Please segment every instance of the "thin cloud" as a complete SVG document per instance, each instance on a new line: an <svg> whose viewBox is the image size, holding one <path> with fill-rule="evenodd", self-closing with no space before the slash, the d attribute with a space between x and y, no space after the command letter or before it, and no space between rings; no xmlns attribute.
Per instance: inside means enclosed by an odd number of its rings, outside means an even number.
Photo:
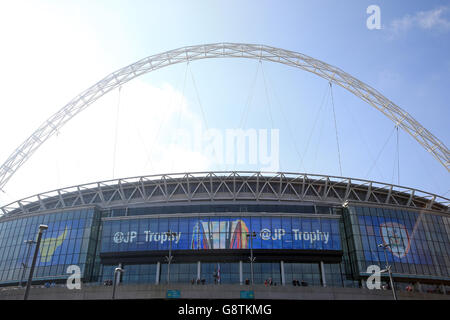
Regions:
<svg viewBox="0 0 450 320"><path fill-rule="evenodd" d="M391 37L395 37L414 28L418 28L424 30L430 30L444 32L450 31L450 6L443 6L441 7L426 11L420 11L413 15L408 14L401 18L393 20L390 25Z"/></svg>

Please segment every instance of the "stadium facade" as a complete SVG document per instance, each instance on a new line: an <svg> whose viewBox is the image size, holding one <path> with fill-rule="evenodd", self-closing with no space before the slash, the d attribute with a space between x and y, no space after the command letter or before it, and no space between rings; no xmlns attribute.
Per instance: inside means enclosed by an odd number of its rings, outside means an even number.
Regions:
<svg viewBox="0 0 450 320"><path fill-rule="evenodd" d="M412 286L416 291L450 293L450 217L449 200L423 191L371 181L329 176L287 173L233 172L202 172L138 177L100 182L56 190L17 201L1 208L0 227L0 286L15 286L25 282L28 274L37 231L40 224L49 225L43 236L34 274L34 283L41 284L48 282L65 283L70 274L66 272L70 265L79 265L83 283L104 284L113 278L114 269L120 264L125 271L120 279L123 284L166 284L170 272L170 283L189 284L195 282L244 285L253 279L255 284L263 284L269 279L278 286L292 286L296 279L303 286L365 288L369 265L378 265L383 269L386 264L384 249L379 244L387 244L387 259L392 268L395 285L400 291ZM169 268L167 262L170 251L173 258ZM387 285L387 275L382 274L382 282ZM252 266L249 256L255 258Z"/></svg>

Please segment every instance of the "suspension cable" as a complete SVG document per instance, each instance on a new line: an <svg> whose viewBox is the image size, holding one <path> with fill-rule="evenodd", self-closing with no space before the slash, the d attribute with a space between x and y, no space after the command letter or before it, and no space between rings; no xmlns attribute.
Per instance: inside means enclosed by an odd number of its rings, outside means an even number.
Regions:
<svg viewBox="0 0 450 320"><path fill-rule="evenodd" d="M247 121L248 114L250 110L252 100L253 100L254 91L257 78L259 71L260 65L258 62L256 71L252 82L244 109L241 118L239 125L239 129L244 129L246 121Z"/></svg>
<svg viewBox="0 0 450 320"><path fill-rule="evenodd" d="M354 112L351 111L349 106L348 105L344 103L343 105L346 110L345 115L350 115L352 122L352 123L356 128L356 132L360 133L356 136L360 137L361 141L365 147L371 162L374 162L375 160L371 151L371 149L364 134L365 131L360 128L359 123L354 116ZM386 180L387 181L384 177L384 176L378 165L375 166L375 167L382 178L382 180ZM393 176L391 180L393 184ZM395 163L394 166L395 168Z"/></svg>
<svg viewBox="0 0 450 320"><path fill-rule="evenodd" d="M268 111L271 124L271 128L273 129L275 128L274 121L271 108L272 110L271 102L266 79L262 62L260 59L261 68L263 79L264 84L265 92L266 97L268 106ZM278 166L279 166L279 170L283 171L282 169L282 165L279 161ZM275 141L271 141L271 144L275 143L273 142Z"/></svg>
<svg viewBox="0 0 450 320"><path fill-rule="evenodd" d="M415 159L419 159L421 167L425 174L429 179L436 191L435 194L440 194L440 191L438 193L438 190L446 190L444 189L447 188L440 184L440 179L436 179L436 177L432 169L431 171L430 169L423 157L423 153L421 152L416 148L412 148L413 151L414 149L415 155ZM443 194L441 194L441 196L445 196L446 194L450 192L450 188L448 191Z"/></svg>
<svg viewBox="0 0 450 320"><path fill-rule="evenodd" d="M317 172L315 170L317 161L317 157L320 145L321 145L321 141L323 133L325 130L324 129L326 117L322 116L321 122L319 125L319 134L318 141L316 144L316 149L314 154L313 163L313 168L312 166L313 172ZM325 104L325 109L328 105L328 99L329 95L325 96L327 97ZM324 110L324 114L325 113L328 111Z"/></svg>
<svg viewBox="0 0 450 320"><path fill-rule="evenodd" d="M206 130L208 130L208 124L206 118L204 109L202 104L197 86L195 80L192 70L193 69L189 67L189 69L196 94L197 99L200 107L203 120L205 124Z"/></svg>
<svg viewBox="0 0 450 320"><path fill-rule="evenodd" d="M165 115L164 120L160 122L156 135L151 145L150 152L152 152L157 141L159 137L161 130L163 126L167 121L168 117L169 119L170 112L166 112ZM182 100L184 96L186 80L187 78L187 71L189 62L187 62L184 75L182 94L180 98L180 105L182 102ZM178 83L175 89L175 94L172 94L171 97L169 106L169 110L171 110L175 99L174 98L179 87L179 83ZM150 156L148 156L144 168L149 164L150 164L153 172L153 168L154 169L152 161Z"/></svg>
<svg viewBox="0 0 450 320"><path fill-rule="evenodd" d="M337 124L335 110L333 95L332 84L333 83L329 82L331 99L333 112L334 122L335 126L335 130L337 146L338 156L339 162L340 176L342 176L342 169L341 158L339 142Z"/></svg>
<svg viewBox="0 0 450 320"><path fill-rule="evenodd" d="M242 113L239 124L239 129L245 129L245 127L251 107L251 103L252 103L256 84L261 64L257 63L256 71L255 72L252 83L251 82L249 93L243 110ZM228 171L228 165L226 161L224 161L225 172L226 171Z"/></svg>
<svg viewBox="0 0 450 320"><path fill-rule="evenodd" d="M178 117L175 131L172 131L172 134L170 140L170 145L168 146L171 146L173 141L173 138L175 134L179 129L180 128L181 116L182 103L182 99L184 95L186 82L187 70L189 69L190 71L189 63L188 61L186 68L186 72L184 81L183 86L183 91L181 96L180 99L179 107L180 109L178 113ZM174 160L174 157L172 157L170 167L170 171L172 172Z"/></svg>
<svg viewBox="0 0 450 320"><path fill-rule="evenodd" d="M274 123L272 114L271 109L271 104L269 95L267 86L266 79L263 67L262 61L260 59L261 68L263 79L265 91L265 93L268 105L269 116L271 123L271 127L274 128Z"/></svg>
<svg viewBox="0 0 450 320"><path fill-rule="evenodd" d="M400 162L399 141L399 129L398 125L396 125L397 143L397 171L398 181L398 185L400 185Z"/></svg>
<svg viewBox="0 0 450 320"><path fill-rule="evenodd" d="M283 116L284 122L286 124L291 141L299 159L301 163L302 158L297 145L294 134L293 133L291 127L284 111L284 108L282 103L281 103L279 98L275 89L273 89L273 93L274 95L275 101L278 105L282 116ZM273 84L271 82L270 77L267 77L270 87L274 88Z"/></svg>
<svg viewBox="0 0 450 320"><path fill-rule="evenodd" d="M374 167L384 149L391 138L396 128L395 126L394 126L388 137L380 151L375 159L374 163L373 164L368 171L366 175L366 179Z"/></svg>
<svg viewBox="0 0 450 320"><path fill-rule="evenodd" d="M56 161L55 168L56 166L57 183L57 187L60 188L61 188L60 162L60 150L61 146L59 134L60 134L59 130L57 130L55 135L56 135L56 151L57 153L55 159L56 157Z"/></svg>
<svg viewBox="0 0 450 320"><path fill-rule="evenodd" d="M176 129L173 131L172 132L171 136L170 143L169 147L171 147L174 139L173 139L176 134L180 128L181 121L182 105L180 102L179 106L179 110L176 125ZM173 172L174 157L172 155L171 159L170 166L170 172Z"/></svg>
<svg viewBox="0 0 450 320"><path fill-rule="evenodd" d="M397 184L399 185L399 144L398 133L399 135L398 129L398 125L395 126L396 130L396 144L395 148L394 161L392 169L391 183L394 184L394 179L396 170L397 168Z"/></svg>
<svg viewBox="0 0 450 320"><path fill-rule="evenodd" d="M112 177L114 180L115 176L116 156L117 146L118 134L119 120L120 102L121 94L121 90L122 86L119 86L118 91L118 99L116 116L115 131L114 143L113 154L113 162Z"/></svg>
<svg viewBox="0 0 450 320"><path fill-rule="evenodd" d="M329 96L326 94L329 93L328 86L328 84L326 88L322 97L321 103L318 110L317 111L314 123L311 131L310 132L305 149L302 155L300 164L299 169L300 170L301 168L305 169L303 166L303 162L305 158L307 150L308 150L311 139L317 123L318 121L319 116L324 105L325 97ZM305 170L304 170L305 172L307 171Z"/></svg>

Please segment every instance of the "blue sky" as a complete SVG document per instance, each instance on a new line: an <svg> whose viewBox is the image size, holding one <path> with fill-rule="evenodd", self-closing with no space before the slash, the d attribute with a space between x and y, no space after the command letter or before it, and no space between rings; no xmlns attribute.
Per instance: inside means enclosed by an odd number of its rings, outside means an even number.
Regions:
<svg viewBox="0 0 450 320"><path fill-rule="evenodd" d="M0 34L1 40L0 67L3 72L0 94L0 136L0 163L47 118L80 92L111 72L147 56L188 45L223 42L257 43L300 52L338 67L375 88L406 111L448 146L450 141L449 121L450 117L450 4L446 1L35 1L4 1L0 3ZM280 171L340 175L331 102L327 101L318 113L328 82L314 75L281 65L255 61L222 59L198 61L187 65L172 66L143 76L122 88L118 127L116 123L118 95L117 90L104 97L65 126L57 137L52 137L14 176L0 196L0 204L39 192L80 183L119 177L144 174L217 169L256 170L251 165L231 166L211 164L209 160L177 142L176 129L188 129L203 122L201 106L209 128L238 128L250 95L248 128L280 130ZM379 112L343 89L335 87L333 91L340 145L343 176L370 179L403 185L450 196L449 172L405 132L399 131L400 161L400 180L397 171L395 133L391 135L394 124ZM381 8L381 30L368 30L366 8L373 3Z"/></svg>

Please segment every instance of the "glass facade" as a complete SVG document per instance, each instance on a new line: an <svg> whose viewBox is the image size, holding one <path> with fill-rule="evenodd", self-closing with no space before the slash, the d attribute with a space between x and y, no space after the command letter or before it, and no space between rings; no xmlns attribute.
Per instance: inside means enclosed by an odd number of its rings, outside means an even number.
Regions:
<svg viewBox="0 0 450 320"><path fill-rule="evenodd" d="M349 209L350 223L348 227L351 238L351 254L354 256L358 272L364 274L370 264L384 266L387 259L395 276L411 276L420 275L441 278L450 278L450 217L446 216L382 208L366 207L355 207ZM387 243L386 255L383 248L378 245Z"/></svg>
<svg viewBox="0 0 450 320"><path fill-rule="evenodd" d="M264 284L266 280L272 279L274 285L281 285L281 271L279 262L254 262L253 265L253 270L254 284ZM244 284L246 280L251 281L251 264L247 262L243 264L243 274Z"/></svg>
<svg viewBox="0 0 450 320"><path fill-rule="evenodd" d="M49 227L43 234L34 275L34 279L59 279L68 277L67 267L71 265L78 265L83 274L92 270L92 263L95 257L94 245L98 238L99 216L94 214L94 209L80 209L51 214L31 216L18 219L0 222L0 283L26 281L35 247L39 225L43 224Z"/></svg>
<svg viewBox="0 0 450 320"><path fill-rule="evenodd" d="M249 259L250 252L254 254L253 279L255 284L263 284L271 278L272 285L298 285L340 287L361 287L368 275L367 266L377 265L384 269L387 260L392 266L396 284L400 289L421 284L422 291L450 290L450 217L443 214L422 213L418 211L362 206L351 206L347 208L305 205L229 205L181 206L98 210L90 207L12 218L0 218L0 285L15 285L26 281L34 249L39 224L47 224L49 229L44 232L33 278L38 282L55 281L63 282L68 278L67 268L71 265L79 265L83 281L98 284L111 281L115 269L120 262L125 270L121 278L122 283L136 284L141 283L155 284L167 282L169 272L166 257L170 249L174 259L170 267L170 282L174 283L227 284L244 284L251 280L252 271ZM388 244L386 252L378 244ZM131 254L135 260L126 260ZM166 234L170 229L172 236Z"/></svg>
<svg viewBox="0 0 450 320"><path fill-rule="evenodd" d="M126 265L126 272L123 273L121 280L124 283L136 284L139 283L155 283L156 271L157 267L156 263L151 264L146 264ZM117 265L102 265L101 268L101 274L98 279L100 283L105 283L105 281L112 281L114 276L114 269L117 268Z"/></svg>
<svg viewBox="0 0 450 320"><path fill-rule="evenodd" d="M285 263L284 266L286 277L286 283L291 284L294 279L300 282L300 284L306 285L319 286L321 285L321 275L319 263Z"/></svg>
<svg viewBox="0 0 450 320"><path fill-rule="evenodd" d="M200 279L205 279L206 284L218 283L219 282L223 284L236 284L240 283L240 270L239 263L227 263L221 262L213 263L208 262L204 263L201 263L201 270ZM214 277L215 274L218 277Z"/></svg>

